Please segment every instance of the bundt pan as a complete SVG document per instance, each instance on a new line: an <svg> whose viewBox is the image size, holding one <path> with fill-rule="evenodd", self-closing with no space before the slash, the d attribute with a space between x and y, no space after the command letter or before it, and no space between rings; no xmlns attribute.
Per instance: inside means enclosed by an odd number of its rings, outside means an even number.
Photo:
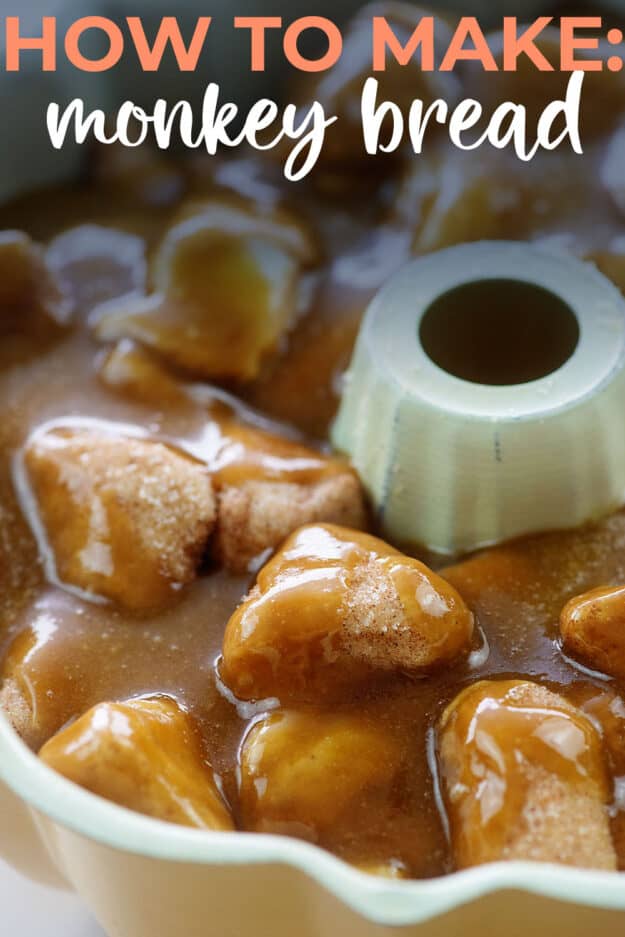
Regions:
<svg viewBox="0 0 625 937"><path fill-rule="evenodd" d="M381 937L397 933L409 937L528 937L546 937L556 932L574 937L595 933L613 937L625 933L625 875L515 862L488 865L434 880L399 882L363 874L316 847L294 839L265 835L206 833L166 824L131 812L93 796L52 772L32 754L0 715L0 852L17 868L36 880L76 890L111 937L312 937ZM79 76L69 68L45 75L28 65L27 55L21 74L3 74L0 90L4 135L0 155L0 198L5 199L30 187L69 178L79 169L83 151L69 146L55 153L45 139L45 103L81 95L94 104L112 108L132 91L133 99L151 98L164 87L173 99L191 94L191 82L220 81L225 99L256 100L276 76L250 75L245 66L243 39L232 40L232 14L282 14L286 20L310 12L344 18L363 5L356 0L315 0L314 4L288 0L252 0L200 2L161 0L100 0L86 10L83 0L0 0L1 13L21 15L24 29L31 18L36 28L42 13L58 16L59 27L88 13L106 16L141 15L148 22L174 12L182 19L212 14L225 39L211 43L212 54L198 76L141 76L123 68L102 76ZM506 13L529 18L545 11L537 0L457 0L463 13L477 13L493 22ZM438 5L453 8L453 0Z"/></svg>

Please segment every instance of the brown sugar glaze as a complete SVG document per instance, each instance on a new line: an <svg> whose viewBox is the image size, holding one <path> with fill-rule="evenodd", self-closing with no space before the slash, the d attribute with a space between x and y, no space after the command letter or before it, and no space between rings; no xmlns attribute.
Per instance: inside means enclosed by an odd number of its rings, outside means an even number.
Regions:
<svg viewBox="0 0 625 937"><path fill-rule="evenodd" d="M138 619L111 606L91 603L46 582L36 545L16 499L12 475L13 458L31 431L48 420L82 418L124 421L191 446L201 438L207 407L188 401L140 403L107 389L96 376L102 347L92 339L80 314L73 329L52 344L24 336L3 339L0 354L0 584L2 591L0 652L6 660L26 654L29 689L46 738L96 703L153 693L170 694L189 710L199 726L206 751L238 820L236 773L239 745L249 723L266 710L264 704L237 704L217 681L215 668L227 620L253 579L208 568L171 609ZM583 706L606 726L605 747L612 776L625 778L625 706L618 698L625 686L582 669L562 653L557 620L566 601L588 589L625 582L625 511L580 530L540 535L495 548L442 571L477 615L478 635L470 658L427 677L385 676L332 707L335 712L354 712L380 725L401 744L404 768L395 784L392 803L344 817L323 835L322 845L356 864L399 861L412 877L434 876L454 867L433 779L432 730L446 706L460 690L482 677L532 678ZM101 224L138 235L153 249L183 199L235 187L287 202L317 227L326 260L311 278L312 305L255 382L233 390L267 418L284 421L285 432L324 445L360 319L371 295L389 273L411 255L419 207L408 199L413 188L400 173L390 181L371 183L370 174L337 181L331 174L297 187L285 186L274 168L246 155L223 163L156 164L145 173L97 174L73 186L24 196L0 211L0 228L20 228L42 243L77 224ZM625 226L599 179L598 165L616 122L607 133L589 141L583 159L560 153L538 158L530 167L499 160L500 171L534 180L542 210L507 216L498 237L564 239L583 253L610 257L609 272L625 287L625 257L609 247ZM612 827L621 867L625 869L625 805L612 807ZM444 243L454 243L453 225L441 228ZM464 172L464 157L454 156L456 172ZM89 270L75 275L86 284ZM468 238L460 219L461 241Z"/></svg>

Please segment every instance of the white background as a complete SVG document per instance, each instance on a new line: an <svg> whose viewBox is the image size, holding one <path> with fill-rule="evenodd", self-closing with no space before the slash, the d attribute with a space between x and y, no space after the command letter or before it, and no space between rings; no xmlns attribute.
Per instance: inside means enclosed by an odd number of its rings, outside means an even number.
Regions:
<svg viewBox="0 0 625 937"><path fill-rule="evenodd" d="M3 934L25 937L105 937L104 933L93 920L88 912L82 906L75 896L65 892L45 888L35 885L19 875L0 860L0 904Z"/></svg>

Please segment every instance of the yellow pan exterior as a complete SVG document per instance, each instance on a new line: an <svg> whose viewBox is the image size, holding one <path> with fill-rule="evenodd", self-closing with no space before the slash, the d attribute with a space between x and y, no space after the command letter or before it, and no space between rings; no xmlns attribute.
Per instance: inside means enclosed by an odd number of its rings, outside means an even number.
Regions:
<svg viewBox="0 0 625 937"><path fill-rule="evenodd" d="M4 720L0 718L0 764L6 767L6 755L22 751L12 761L11 782L36 801L47 800L54 819L44 810L32 806L0 782L1 854L25 874L44 883L76 890L110 937L335 937L381 937L399 934L415 937L528 937L551 937L557 929L571 937L584 937L593 930L605 937L621 937L625 927L625 885L622 875L582 872L555 867L514 863L491 865L434 881L396 882L359 873L319 849L289 838L239 834L208 834L167 825L131 813L95 797L52 773L22 746Z"/></svg>

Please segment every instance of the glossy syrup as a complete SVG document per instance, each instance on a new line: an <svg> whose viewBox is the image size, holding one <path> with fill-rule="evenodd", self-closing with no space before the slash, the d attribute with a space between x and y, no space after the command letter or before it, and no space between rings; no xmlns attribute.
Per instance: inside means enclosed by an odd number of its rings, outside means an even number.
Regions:
<svg viewBox="0 0 625 937"><path fill-rule="evenodd" d="M2 342L0 378L0 587L2 594L0 649L7 672L16 658L23 663L32 702L43 728L38 744L97 702L159 692L176 697L197 719L207 756L222 779L224 790L238 820L236 771L241 738L263 707L235 701L218 680L216 669L226 622L249 586L253 576L237 578L208 568L172 610L136 619L108 605L89 602L46 582L38 549L18 502L13 481L14 460L29 433L46 421L82 418L126 422L174 440L190 450L212 445L206 434L208 408L201 395L185 402L139 403L106 390L95 373L102 352L79 322L75 331L51 347L23 337ZM405 769L383 811L366 802L324 834L321 844L353 862L399 861L414 878L435 875L452 869L452 858L435 782L434 727L448 703L468 684L487 677L530 677L585 706L605 729L609 764L617 793L625 788L625 707L619 694L625 687L589 672L567 658L559 645L557 623L562 606L573 596L594 587L625 582L625 513L620 513L584 530L543 535L502 546L442 571L476 614L478 635L473 653L464 661L420 680L399 674L357 689L349 701L333 704L333 710L358 713L384 727L403 746ZM286 420L288 433L325 439L362 312L379 281L370 270L377 255L380 280L409 255L410 241L382 198L374 214L327 201L320 210L317 191L296 197L310 216L324 214L324 228L334 231L326 262L314 276L312 308L258 380L240 393L267 418ZM134 233L153 246L177 205L147 208L118 193L116 198L87 183L71 191L43 193L6 208L0 224L25 228L43 240L72 224L97 221ZM225 474L254 471L245 461L245 430L235 430L240 435L223 454ZM625 869L625 799L616 796L611 817L621 865ZM561 231L580 236L567 213ZM388 255L388 231L397 234L392 259ZM558 231L558 218L551 214L543 228ZM589 190L595 176L586 175Z"/></svg>

